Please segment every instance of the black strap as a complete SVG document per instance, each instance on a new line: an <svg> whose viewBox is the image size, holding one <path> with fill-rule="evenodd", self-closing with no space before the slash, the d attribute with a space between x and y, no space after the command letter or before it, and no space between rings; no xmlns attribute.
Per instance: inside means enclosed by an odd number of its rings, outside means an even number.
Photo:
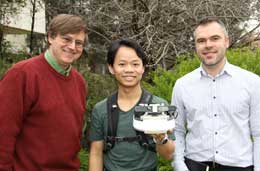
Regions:
<svg viewBox="0 0 260 171"><path fill-rule="evenodd" d="M114 142L111 138L116 136L117 131L118 119L118 107L117 103L118 93L117 91L110 96L108 97L107 102L107 106L108 120L108 124L106 140L106 145L107 143L105 150L109 150L113 148L114 146Z"/></svg>
<svg viewBox="0 0 260 171"><path fill-rule="evenodd" d="M140 142L139 140L139 144L144 147L151 151L156 152L155 144L154 143L152 144L148 141L152 141L153 143L152 138L152 136L148 135L141 131L136 130L137 137L139 134L142 138ZM152 102L152 94L145 90L143 90L141 99L140 100L138 103L138 105L141 104L151 104Z"/></svg>
<svg viewBox="0 0 260 171"><path fill-rule="evenodd" d="M137 137L139 135L141 136L141 140L139 142L140 146L141 146L148 149L149 150L153 152L156 152L156 146L154 142L153 141L153 140L152 136L148 135L143 132L136 130ZM153 143L149 143L152 142L153 142Z"/></svg>
<svg viewBox="0 0 260 171"><path fill-rule="evenodd" d="M144 91L143 89L142 94L140 101L139 100L138 105L141 104L150 104L152 101L152 94L145 90Z"/></svg>
<svg viewBox="0 0 260 171"><path fill-rule="evenodd" d="M136 136L134 137L109 137L111 141L118 142L126 141L130 142L139 141L141 140L141 136Z"/></svg>
<svg viewBox="0 0 260 171"><path fill-rule="evenodd" d="M117 132L118 121L119 115L119 111L117 103L118 96L118 92L116 92L107 98L107 103L108 123L107 134L105 142L105 148L104 150L105 152L113 148L115 143L115 142L122 141L132 141L133 139L139 141L139 143L140 145L145 147L152 151L155 151L155 147L150 147L149 140L153 138L152 137L148 135L144 134L144 132L138 131L136 129L136 137L118 137L116 136ZM142 93L141 99L139 100L138 105L141 104L150 104L152 100L152 94L145 90L143 90ZM141 136L141 140L140 138Z"/></svg>

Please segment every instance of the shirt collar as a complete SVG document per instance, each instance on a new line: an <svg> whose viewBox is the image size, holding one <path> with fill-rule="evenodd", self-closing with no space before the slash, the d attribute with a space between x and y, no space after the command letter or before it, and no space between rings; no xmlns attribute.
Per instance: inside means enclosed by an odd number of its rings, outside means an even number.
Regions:
<svg viewBox="0 0 260 171"><path fill-rule="evenodd" d="M231 64L227 61L227 58L225 64L223 68L220 72L216 77L226 74L230 76L234 75L233 74L233 73L231 66L232 68ZM202 65L201 63L199 69L201 76L201 77L206 76L206 77L210 77L207 73L202 66Z"/></svg>
<svg viewBox="0 0 260 171"><path fill-rule="evenodd" d="M71 64L67 69L63 69L58 63L49 51L48 49L47 51L46 51L44 56L48 63L59 73L65 76L69 76L69 73L72 67L71 68Z"/></svg>

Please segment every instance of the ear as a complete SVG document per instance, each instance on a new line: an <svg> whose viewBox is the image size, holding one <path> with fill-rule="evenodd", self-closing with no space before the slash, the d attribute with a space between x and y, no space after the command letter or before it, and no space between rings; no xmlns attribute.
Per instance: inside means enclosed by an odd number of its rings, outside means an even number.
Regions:
<svg viewBox="0 0 260 171"><path fill-rule="evenodd" d="M113 75L114 75L114 69L112 65L107 65L110 73Z"/></svg>
<svg viewBox="0 0 260 171"><path fill-rule="evenodd" d="M142 75L145 71L145 66L143 66Z"/></svg>
<svg viewBox="0 0 260 171"><path fill-rule="evenodd" d="M53 40L53 38L48 34L47 38L50 45L52 44Z"/></svg>
<svg viewBox="0 0 260 171"><path fill-rule="evenodd" d="M230 45L230 41L229 37L227 37L225 38L226 48L229 48Z"/></svg>

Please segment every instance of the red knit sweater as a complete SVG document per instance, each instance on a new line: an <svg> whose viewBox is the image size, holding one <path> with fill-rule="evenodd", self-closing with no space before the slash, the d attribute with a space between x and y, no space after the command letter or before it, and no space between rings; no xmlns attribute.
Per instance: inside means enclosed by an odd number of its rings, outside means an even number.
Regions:
<svg viewBox="0 0 260 171"><path fill-rule="evenodd" d="M58 73L50 66L42 55L15 64L11 69L9 69L0 81L0 171L74 171L78 170L80 164L77 155L80 148L80 140L82 127L83 115L85 111L86 88L83 78L73 67L68 77L66 77Z"/></svg>

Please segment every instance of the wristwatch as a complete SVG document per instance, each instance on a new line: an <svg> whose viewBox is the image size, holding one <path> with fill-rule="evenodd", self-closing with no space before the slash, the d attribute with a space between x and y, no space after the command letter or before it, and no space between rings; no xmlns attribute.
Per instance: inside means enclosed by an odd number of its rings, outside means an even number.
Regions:
<svg viewBox="0 0 260 171"><path fill-rule="evenodd" d="M166 144L168 141L168 135L166 134L163 140L159 142L158 143L154 137L153 140L156 144L161 145Z"/></svg>

